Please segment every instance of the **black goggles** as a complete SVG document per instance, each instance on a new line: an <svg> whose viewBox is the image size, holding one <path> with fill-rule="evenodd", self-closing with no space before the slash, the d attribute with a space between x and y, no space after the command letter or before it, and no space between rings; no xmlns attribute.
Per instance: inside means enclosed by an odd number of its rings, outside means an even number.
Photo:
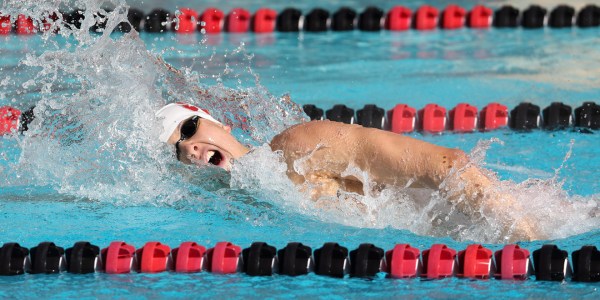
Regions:
<svg viewBox="0 0 600 300"><path fill-rule="evenodd" d="M176 155L177 160L180 160L180 156L181 152L179 146L180 143L185 140L190 138L197 132L199 116L194 116L182 122L180 129L180 136L179 140L175 143Z"/></svg>

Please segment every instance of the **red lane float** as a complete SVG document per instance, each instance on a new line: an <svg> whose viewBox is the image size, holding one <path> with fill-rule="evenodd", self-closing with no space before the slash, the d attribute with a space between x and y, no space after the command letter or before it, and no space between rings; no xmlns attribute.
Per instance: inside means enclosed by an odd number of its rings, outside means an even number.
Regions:
<svg viewBox="0 0 600 300"><path fill-rule="evenodd" d="M472 28L488 28L491 26L492 22L493 10L489 8L482 5L475 5L469 13L467 17L467 25Z"/></svg>
<svg viewBox="0 0 600 300"><path fill-rule="evenodd" d="M224 13L220 10L216 8L210 8L206 9L202 14L200 18L200 23L198 26L199 30L204 30L205 33L210 34L216 34L221 33L223 27L224 21Z"/></svg>
<svg viewBox="0 0 600 300"><path fill-rule="evenodd" d="M0 35L7 35L11 33L12 31L12 23L10 17L11 16L5 15L7 16L3 15L0 14Z"/></svg>
<svg viewBox="0 0 600 300"><path fill-rule="evenodd" d="M476 130L477 126L477 114L478 112L476 107L465 103L461 103L451 110L450 110L449 114L451 129L456 132L471 132Z"/></svg>
<svg viewBox="0 0 600 300"><path fill-rule="evenodd" d="M144 247L137 250L136 254L139 272L144 273L155 273L162 272L166 271L169 263L169 256L171 251L170 247L159 242L147 242Z"/></svg>
<svg viewBox="0 0 600 300"><path fill-rule="evenodd" d="M242 8L236 8L231 10L229 14L227 15L225 24L225 28L227 32L234 33L244 33L249 31L250 27L250 15L249 11Z"/></svg>
<svg viewBox="0 0 600 300"><path fill-rule="evenodd" d="M102 261L105 272L109 274L119 274L130 273L133 266L134 261L135 247L132 246L120 241L116 241L110 243L109 247L102 249L101 254Z"/></svg>
<svg viewBox="0 0 600 300"><path fill-rule="evenodd" d="M453 276L454 272L456 252L454 249L449 248L443 244L435 244L429 249L422 252L423 273L420 275L429 279L438 279Z"/></svg>
<svg viewBox="0 0 600 300"><path fill-rule="evenodd" d="M422 131L429 133L435 133L433 134L441 133L445 130L447 118L446 117L446 109L443 107L436 104L427 104L423 109L419 110L419 117L420 127Z"/></svg>
<svg viewBox="0 0 600 300"><path fill-rule="evenodd" d="M496 269L495 276L496 278L508 280L522 280L527 279L529 272L529 267L530 263L529 256L529 251L513 244L504 246L503 249L495 252Z"/></svg>
<svg viewBox="0 0 600 300"><path fill-rule="evenodd" d="M432 30L436 28L438 21L439 12L437 8L427 5L423 5L416 11L415 16L415 28L418 30Z"/></svg>
<svg viewBox="0 0 600 300"><path fill-rule="evenodd" d="M179 10L181 14L175 17L178 21L178 25L174 24L173 30L177 33L194 33L198 27L199 16L198 12L190 8L181 8Z"/></svg>
<svg viewBox="0 0 600 300"><path fill-rule="evenodd" d="M236 273L238 269L241 251L242 251L240 247L229 242L220 242L215 245L215 247L208 250L206 254L207 256L207 269L211 272L215 273L224 274Z"/></svg>
<svg viewBox="0 0 600 300"><path fill-rule="evenodd" d="M196 272L201 272L203 263L204 256L206 252L206 248L194 242L184 242L177 248L173 249L172 254L174 262L174 271L179 272L189 273Z"/></svg>
<svg viewBox="0 0 600 300"><path fill-rule="evenodd" d="M8 106L0 107L0 136L7 134L13 133L17 131L19 126L19 120L21 115L21 111L15 108Z"/></svg>
<svg viewBox="0 0 600 300"><path fill-rule="evenodd" d="M421 268L419 257L420 252L419 249L412 247L408 244L397 244L393 249L386 252L386 261L385 270L389 273L391 278L413 278L418 276Z"/></svg>
<svg viewBox="0 0 600 300"><path fill-rule="evenodd" d="M447 29L457 29L462 28L465 24L466 10L460 6L454 5L448 5L445 9L442 15L442 28Z"/></svg>
<svg viewBox="0 0 600 300"><path fill-rule="evenodd" d="M479 125L480 129L485 131L494 130L508 125L508 108L502 104L494 103L490 103L480 111L480 123Z"/></svg>
<svg viewBox="0 0 600 300"><path fill-rule="evenodd" d="M16 33L19 35L27 35L36 33L36 29L34 25L33 21L31 18L21 14L21 15L18 16L16 23Z"/></svg>
<svg viewBox="0 0 600 300"><path fill-rule="evenodd" d="M458 253L458 270L457 277L486 279L490 278L490 273L492 269L492 251L478 244L477 244L467 246L467 249L463 250Z"/></svg>
<svg viewBox="0 0 600 300"><path fill-rule="evenodd" d="M416 110L408 105L402 104L398 104L391 110L387 111L387 116L389 124L389 130L395 133L407 133L415 131L416 119Z"/></svg>
<svg viewBox="0 0 600 300"><path fill-rule="evenodd" d="M256 33L272 33L275 29L276 21L277 17L277 13L274 9L262 8L257 10L254 15L251 22L252 30Z"/></svg>
<svg viewBox="0 0 600 300"><path fill-rule="evenodd" d="M398 31L402 31L410 29L411 23L412 12L409 8L402 6L395 6L388 12L385 21L385 27L387 30Z"/></svg>

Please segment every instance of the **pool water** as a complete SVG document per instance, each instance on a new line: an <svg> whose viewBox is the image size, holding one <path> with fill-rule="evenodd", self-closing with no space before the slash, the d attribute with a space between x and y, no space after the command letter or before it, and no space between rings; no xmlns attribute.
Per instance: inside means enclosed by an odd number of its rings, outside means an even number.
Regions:
<svg viewBox="0 0 600 300"><path fill-rule="evenodd" d="M494 251L502 248L503 240L494 239L492 222L480 228L466 226L462 234L452 219L430 231L423 210L381 204L391 198L361 199L375 208L364 217L349 209L321 210L310 203L282 175L263 144L286 122L276 117L252 126L266 130L266 134L242 136L258 150L231 175L214 170L201 170L174 165L170 151L151 139L149 129L154 110L166 102L190 94L190 86L215 87L211 92L224 94L230 88L246 91L261 102L246 99L251 106L248 116L263 116L289 107L275 100L287 93L296 104L315 104L325 109L339 103L358 109L369 103L388 109L401 102L419 108L434 102L449 109L464 101L480 108L493 101L512 107L525 100L544 108L556 100L577 108L583 101L600 101L600 29L572 29L564 30L469 30L418 32L276 33L267 35L227 34L215 36L163 34L114 35L108 41L95 34L90 42L72 37L12 36L0 37L0 104L25 109L35 104L45 113L35 129L23 136L0 137L0 243L17 242L28 248L49 240L66 249L82 239L105 248L111 241L122 240L139 248L149 241L160 241L174 248L188 239L209 247L225 239L245 248L255 241L264 241L280 249L294 240L318 249L325 242L335 241L351 250L368 241L388 251L397 243L408 243L423 250L438 242L460 251L473 242L482 243ZM395 297L598 298L597 284L490 280L391 280L382 274L370 280L328 278L312 274L293 278L284 276L260 278L240 274L221 276L205 272L196 274L166 273L155 274L27 275L0 278L0 297L137 297L141 298L227 296L260 298L325 297L336 298ZM586 244L600 245L600 222L594 212L600 200L600 133L585 134L569 130L520 133L504 129L487 133L427 135L409 134L433 143L470 152L528 203L552 238L518 244L532 251L549 242L570 253ZM175 80L151 57L160 57L183 73L188 82ZM225 10L239 5L255 10L260 3L232 2L220 7ZM224 117L230 104L213 108ZM149 11L156 4L149 1L139 7ZM183 4L172 0L161 5L165 8ZM306 2L299 7L306 10L319 4ZM355 0L353 8L361 9L368 4ZM286 3L273 2L271 7L281 10ZM422 1L407 1L406 6L418 7ZM443 8L448 1L432 1L433 5ZM387 9L394 4L385 0L380 6ZM468 8L474 1L456 1ZM333 1L326 8L334 10L339 4Z"/></svg>

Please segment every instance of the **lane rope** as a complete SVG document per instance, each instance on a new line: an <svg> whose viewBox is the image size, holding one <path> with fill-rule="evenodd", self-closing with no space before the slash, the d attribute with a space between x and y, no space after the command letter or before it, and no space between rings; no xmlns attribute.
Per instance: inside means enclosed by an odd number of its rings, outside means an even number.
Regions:
<svg viewBox="0 0 600 300"><path fill-rule="evenodd" d="M526 132L538 129L551 130L564 130L571 129L586 133L600 129L600 105L593 102L585 102L580 106L573 110L571 106L558 102L554 102L542 110L539 106L528 102L522 102L509 112L507 106L497 103L490 103L478 111L476 106L465 103L459 103L449 111L444 107L433 103L427 104L418 110L406 104L398 104L386 113L384 109L369 103L359 110L355 110L342 104L335 105L331 108L325 111L315 105L309 104L302 107L311 120L322 120L326 119L351 124L357 124L368 127L388 130L397 133L410 133L416 131L433 134L440 134L446 131L461 133L480 131L489 131L506 128L521 132Z"/></svg>
<svg viewBox="0 0 600 300"><path fill-rule="evenodd" d="M271 276L275 274L293 276L304 275L312 272L318 275L340 278L351 277L369 278L383 272L389 278L415 278L438 279L453 277L475 279L525 280L533 276L539 281L563 281L567 279L583 282L600 282L600 252L595 246L587 245L571 253L571 261L568 253L555 245L547 244L532 252L515 244L506 245L495 252L479 244L471 244L459 252L443 244L435 244L423 251L408 244L398 244L388 251L369 243L360 244L358 248L351 251L337 243L329 242L313 251L311 247L297 242L291 242L279 250L264 242L255 242L245 249L230 242L219 242L209 249L194 242L184 242L175 249L156 241L148 242L139 250L123 241L113 241L104 249L83 240L65 250L51 242L43 242L30 249L21 246L17 243L5 243L0 249L0 275L47 274L66 272L77 274L103 272L108 274L176 272L181 273L193 273L205 271L220 274L244 273L250 276Z"/></svg>
<svg viewBox="0 0 600 300"><path fill-rule="evenodd" d="M155 9L146 14L142 10L130 8L128 14L129 23L120 24L116 30L128 33L132 28L139 32L143 31L156 33L172 31L179 33L191 33L200 32L208 34L252 32L256 33L289 32L299 32L349 31L353 30L370 31L388 30L393 31L403 31L412 29L420 31L428 31L437 29L452 30L468 27L473 29L500 28L514 28L537 29L546 27L553 28L569 28L574 27L587 28L600 26L600 7L594 4L587 5L577 12L571 5L559 5L550 10L537 5L532 5L522 11L510 5L504 5L495 11L483 5L477 5L468 10L453 3L441 9L428 5L423 5L414 10L405 6L395 6L386 12L377 7L371 6L367 7L360 13L350 7L342 7L333 13L321 8L314 8L304 15L298 8L287 8L279 12L269 8L260 8L253 13L243 8L235 8L227 13L217 8L211 7L200 13L192 8L180 8L174 14L162 8ZM74 11L49 15L41 22L34 21L25 15L12 16L0 14L0 35L14 34L25 35L57 28L53 23L60 22L79 29L84 18L83 11ZM91 31L101 31L105 28L106 17L96 12L96 22Z"/></svg>
<svg viewBox="0 0 600 300"><path fill-rule="evenodd" d="M322 120L326 119L349 124L357 124L367 127L381 129L401 134L417 131L428 134L440 134L444 132L465 133L479 131L491 131L503 128L508 128L520 132L528 132L539 129L548 130L573 130L585 133L592 133L600 128L600 105L593 102L585 102L580 106L573 110L571 106L558 102L554 102L542 110L539 106L528 102L522 102L509 112L507 106L497 103L490 103L478 111L476 106L465 103L460 103L448 111L445 107L431 103L418 110L406 104L397 104L392 109L387 111L373 104L368 104L357 111L340 103L325 111L315 105L309 104L303 106L303 110L311 120ZM30 122L35 118L32 107L23 112L16 108L8 106L0 107L0 136L26 131Z"/></svg>

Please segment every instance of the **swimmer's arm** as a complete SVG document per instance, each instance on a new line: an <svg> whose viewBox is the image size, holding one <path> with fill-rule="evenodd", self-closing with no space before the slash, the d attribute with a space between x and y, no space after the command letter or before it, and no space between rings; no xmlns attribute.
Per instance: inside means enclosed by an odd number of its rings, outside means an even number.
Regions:
<svg viewBox="0 0 600 300"><path fill-rule="evenodd" d="M319 150L312 155L313 166L308 169L321 169L322 163L328 163L327 169L341 175L350 163L369 173L373 181L384 185L414 187L424 187L437 190L441 187L446 199L456 206L464 214L476 217L480 211L506 220L505 227L509 229L516 222L508 217L507 211L522 209L514 198L495 192L496 179L485 174L484 170L470 164L467 155L461 150L442 147L408 137L376 129L325 121L314 121L292 127L274 138L271 144L272 150L282 150L288 164L288 175L295 183L312 182L312 176L306 178L294 172L294 161L305 157L320 145ZM522 232L513 232L513 238L526 239L539 238L534 235L534 222L524 218L514 227ZM315 177L316 196L328 194L337 189L335 184L317 185L323 182L323 177ZM341 183L340 177L331 176L329 183ZM494 201L484 201L490 198Z"/></svg>
<svg viewBox="0 0 600 300"><path fill-rule="evenodd" d="M276 150L282 150L292 177L295 172L293 164L297 160L310 154L310 159L306 161L313 164L306 169L325 169L339 175L345 171L350 164L370 173L371 180L386 185L437 188L452 166L450 162L455 150L442 147L404 136L381 130L327 121L313 121L291 127L275 137L271 143L271 149ZM439 164L445 164L446 168L441 168Z"/></svg>
<svg viewBox="0 0 600 300"><path fill-rule="evenodd" d="M406 183L413 187L425 187L433 189L437 189L452 167L453 163L462 151L439 146L409 137L382 130L361 127L355 129L357 145L354 150L355 154L354 159L357 165L370 173L375 181L386 184L401 186Z"/></svg>

